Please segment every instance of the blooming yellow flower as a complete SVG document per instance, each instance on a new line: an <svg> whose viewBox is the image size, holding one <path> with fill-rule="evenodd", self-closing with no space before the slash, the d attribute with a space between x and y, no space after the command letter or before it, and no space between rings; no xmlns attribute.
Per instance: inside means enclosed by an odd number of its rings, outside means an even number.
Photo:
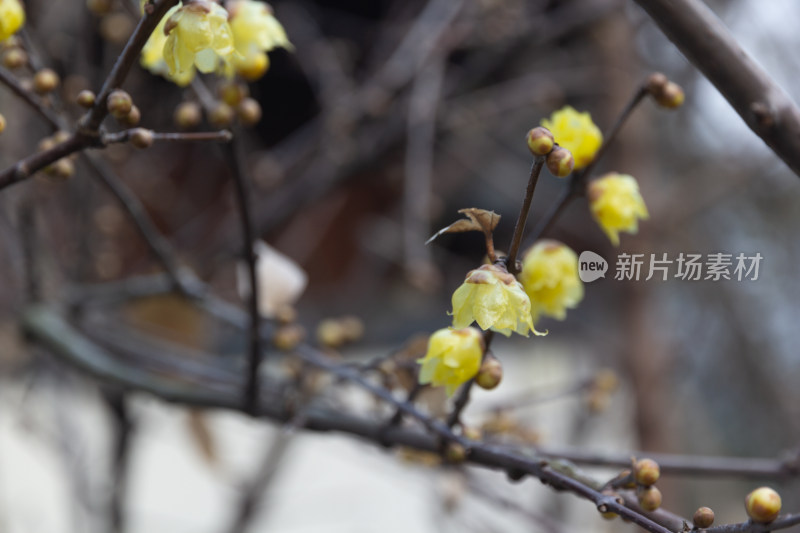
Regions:
<svg viewBox="0 0 800 533"><path fill-rule="evenodd" d="M531 303L521 284L501 266L493 265L484 265L469 272L464 283L454 292L452 299L454 328L463 328L475 321L484 330L490 329L507 336L514 332L528 336L531 330L537 335L544 335L534 329L531 314Z"/></svg>
<svg viewBox="0 0 800 533"><path fill-rule="evenodd" d="M524 256L519 279L531 302L531 310L534 324L542 314L561 320L565 319L567 309L575 308L583 298L584 290L578 272L578 257L574 251L562 243L554 240L539 240Z"/></svg>
<svg viewBox="0 0 800 533"><path fill-rule="evenodd" d="M164 27L166 38L163 50L163 57L169 70L170 75L179 78L193 72L195 67L201 72L209 73L222 68L232 57L235 53L231 28L228 22L228 12L217 3L206 0L197 0L181 7L169 17Z"/></svg>
<svg viewBox="0 0 800 533"><path fill-rule="evenodd" d="M273 15L271 7L263 2L252 0L235 0L228 2L227 7L230 14L230 24L233 34L235 48L237 55L233 57L232 63L236 72L249 81L253 81L261 77L269 67L269 60L266 52L277 47L291 48L291 44L282 26Z"/></svg>
<svg viewBox="0 0 800 533"><path fill-rule="evenodd" d="M153 74L160 75L182 87L187 86L195 76L195 69L193 66L184 72L171 75L163 54L164 49L167 39L164 28L167 21L180 7L180 5L176 5L167 12L148 39L142 50L140 60L140 64Z"/></svg>
<svg viewBox="0 0 800 533"><path fill-rule="evenodd" d="M602 145L603 137L601 132L592 120L589 112L579 112L570 106L566 106L551 115L550 119L543 119L540 124L551 131L557 143L571 152L575 161L574 169L578 170L587 166L594 158L596 153Z"/></svg>
<svg viewBox="0 0 800 533"><path fill-rule="evenodd" d="M421 365L419 376L419 383L423 385L428 384L435 386L446 386L446 391L449 396L453 395L460 385L473 378L479 371L484 351L483 335L475 328L457 329L445 328L435 332L429 339L427 352L425 357L416 361Z"/></svg>
<svg viewBox="0 0 800 533"><path fill-rule="evenodd" d="M19 0L0 0L0 41L4 41L18 31L23 25L25 21L25 13L22 5Z"/></svg>
<svg viewBox="0 0 800 533"><path fill-rule="evenodd" d="M588 194L590 209L595 219L615 246L619 244L619 232L637 233L638 229L638 219L645 220L649 218L648 210L640 193L637 181L632 176L615 173L610 173L593 181L588 186Z"/></svg>

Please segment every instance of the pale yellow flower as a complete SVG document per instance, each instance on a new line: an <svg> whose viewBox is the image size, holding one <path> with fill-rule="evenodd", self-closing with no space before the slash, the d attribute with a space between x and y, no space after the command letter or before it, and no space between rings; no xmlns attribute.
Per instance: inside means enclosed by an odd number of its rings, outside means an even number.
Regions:
<svg viewBox="0 0 800 533"><path fill-rule="evenodd" d="M475 321L484 330L490 329L507 336L514 332L528 336L531 330L537 335L544 335L534 329L531 314L531 303L521 284L501 266L493 265L484 265L469 272L464 283L454 292L452 299L454 328L465 328Z"/></svg>
<svg viewBox="0 0 800 533"><path fill-rule="evenodd" d="M578 275L578 257L574 251L562 243L554 240L539 240L524 256L519 278L525 291L530 298L532 315L534 323L544 314L562 321L566 316L566 310L575 308L582 299L584 294L583 284Z"/></svg>
<svg viewBox="0 0 800 533"><path fill-rule="evenodd" d="M271 7L263 2L252 0L234 0L226 3L230 16L230 24L233 34L235 50L238 54L233 57L232 64L237 73L249 81L253 81L261 77L269 67L269 60L266 52L278 47L292 48L284 29L273 15Z"/></svg>
<svg viewBox="0 0 800 533"><path fill-rule="evenodd" d="M222 69L235 53L231 28L228 22L228 12L214 1L198 0L179 8L165 23L164 32L167 36L163 51L163 57L171 75L180 78L192 72L195 67L201 72L208 73Z"/></svg>
<svg viewBox="0 0 800 533"><path fill-rule="evenodd" d="M177 73L171 76L163 54L164 49L167 39L164 28L167 21L180 7L180 5L176 5L167 12L148 39L142 50L139 63L153 74L160 75L182 87L187 86L195 76L195 70L193 66L182 73Z"/></svg>
<svg viewBox="0 0 800 533"><path fill-rule="evenodd" d="M446 386L446 391L449 396L453 395L460 385L473 378L479 371L484 351L483 335L475 328L456 329L446 328L435 332L429 339L427 352L425 357L416 361L421 365L419 376L419 383L423 385L428 384L435 386Z"/></svg>
<svg viewBox="0 0 800 533"><path fill-rule="evenodd" d="M0 0L0 41L4 41L18 31L23 25L25 21L25 12L23 6L19 0Z"/></svg>
<svg viewBox="0 0 800 533"><path fill-rule="evenodd" d="M571 152L575 161L574 171L584 168L593 160L603 141L602 133L592 120L589 112L579 112L570 106L566 106L553 113L549 119L543 119L540 124L551 131L557 143Z"/></svg>
<svg viewBox="0 0 800 533"><path fill-rule="evenodd" d="M638 220L645 220L649 218L648 210L640 193L637 181L632 176L615 173L610 173L589 183L587 191L590 209L595 219L615 246L619 245L619 232L637 233L638 229Z"/></svg>

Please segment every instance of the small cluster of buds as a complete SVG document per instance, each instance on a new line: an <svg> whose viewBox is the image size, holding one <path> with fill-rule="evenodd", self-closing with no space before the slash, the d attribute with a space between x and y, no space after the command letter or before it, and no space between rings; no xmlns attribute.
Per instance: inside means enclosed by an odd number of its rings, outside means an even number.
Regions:
<svg viewBox="0 0 800 533"><path fill-rule="evenodd" d="M660 468L657 462L651 459L645 459L637 460L633 465L633 478L636 484L638 504L646 511L650 512L654 511L660 507L662 500L662 495L659 489L653 485L660 479Z"/></svg>
<svg viewBox="0 0 800 533"><path fill-rule="evenodd" d="M679 107L683 104L685 97L683 89L677 84L671 81L662 73L654 73L649 76L645 85L647 91L659 106L669 109L674 109Z"/></svg>
<svg viewBox="0 0 800 533"><path fill-rule="evenodd" d="M17 36L12 36L2 43L2 54L1 58L3 66L11 70L20 68L28 64L28 56Z"/></svg>
<svg viewBox="0 0 800 533"><path fill-rule="evenodd" d="M106 103L108 111L117 121L126 126L136 126L139 122L141 118L141 113L138 107L134 104L130 95L125 91L117 89L111 92L108 97Z"/></svg>
<svg viewBox="0 0 800 533"><path fill-rule="evenodd" d="M340 318L331 318L322 320L317 327L316 336L319 343L323 346L330 348L338 348L346 344L360 340L364 332L364 324L358 317L352 316L345 316Z"/></svg>
<svg viewBox="0 0 800 533"><path fill-rule="evenodd" d="M77 157L75 153L71 155L60 159L49 165L44 169L46 174L54 178L63 179L67 179L73 176L75 172L75 168L74 159ZM49 137L46 137L39 142L38 149L43 152L52 149L57 145L66 141L70 138L70 134L65 131L59 131Z"/></svg>
<svg viewBox="0 0 800 533"><path fill-rule="evenodd" d="M210 125L221 128L230 126L237 117L241 124L248 127L257 124L262 116L261 106L254 98L244 97L234 106L224 100L215 102L207 111L207 119ZM173 114L173 120L177 127L183 130L189 130L197 127L202 122L202 108L197 102L187 101L178 105Z"/></svg>
<svg viewBox="0 0 800 533"><path fill-rule="evenodd" d="M575 161L571 152L568 150L555 144L554 136L548 129L540 126L530 130L527 135L527 144L533 156L546 157L546 164L550 172L557 177L565 177L571 173L575 165Z"/></svg>

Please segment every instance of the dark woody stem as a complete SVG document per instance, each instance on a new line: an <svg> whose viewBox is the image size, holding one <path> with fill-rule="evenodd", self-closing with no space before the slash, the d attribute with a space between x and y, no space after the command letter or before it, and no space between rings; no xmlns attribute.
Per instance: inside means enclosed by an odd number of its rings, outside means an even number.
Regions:
<svg viewBox="0 0 800 533"><path fill-rule="evenodd" d="M532 243L550 231L555 222L573 200L585 194L586 185L597 164L605 154L610 146L615 140L626 121L648 93L644 82L637 89L610 129L606 134L604 141L591 163L581 170L572 174L566 187L557 201L539 222L528 240Z"/></svg>
<svg viewBox="0 0 800 533"><path fill-rule="evenodd" d="M515 275L519 272L517 265L517 258L521 243L533 196L537 182L545 161L545 156L536 156L531 168L530 175L525 195L521 209L516 222L506 262L507 269L510 274Z"/></svg>

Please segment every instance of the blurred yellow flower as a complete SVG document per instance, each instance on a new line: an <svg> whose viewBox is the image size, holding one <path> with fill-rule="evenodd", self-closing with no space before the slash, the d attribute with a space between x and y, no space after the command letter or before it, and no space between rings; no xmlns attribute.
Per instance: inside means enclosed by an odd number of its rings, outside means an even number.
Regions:
<svg viewBox="0 0 800 533"><path fill-rule="evenodd" d="M265 3L253 0L234 0L227 3L227 7L230 14L230 25L233 33L234 45L237 55L233 56L232 65L236 72L249 81L253 81L261 77L269 67L269 59L266 52L277 47L290 48L292 47L282 26L273 15L271 7Z"/></svg>
<svg viewBox="0 0 800 533"><path fill-rule="evenodd" d="M235 53L231 28L228 22L228 12L217 3L206 0L197 0L179 8L165 23L164 32L167 35L163 50L163 56L171 76L181 79L196 68L201 72L208 73L223 68L225 63L229 61Z"/></svg>
<svg viewBox="0 0 800 533"><path fill-rule="evenodd" d="M531 302L531 310L534 323L544 314L562 321L566 316L566 310L576 307L583 297L584 291L578 272L578 257L574 251L559 241L551 240L539 240L524 256L519 279Z"/></svg>
<svg viewBox="0 0 800 533"><path fill-rule="evenodd" d="M464 283L454 292L452 299L454 328L465 328L475 321L484 330L490 329L507 336L514 332L526 336L532 331L537 335L544 335L534 329L531 314L531 303L521 284L501 266L493 265L484 265L469 272Z"/></svg>
<svg viewBox="0 0 800 533"><path fill-rule="evenodd" d="M423 385L428 384L435 386L446 386L446 391L449 396L453 395L460 385L473 378L479 371L484 351L483 335L475 328L456 329L446 328L435 332L429 339L427 352L425 357L416 361L421 365L419 376L419 383Z"/></svg>
<svg viewBox="0 0 800 533"><path fill-rule="evenodd" d="M603 138L602 133L592 120L589 112L579 112L570 106L566 106L553 113L549 119L543 119L540 124L550 130L558 144L571 152L575 161L574 170L579 170L587 166L594 158L596 153L602 145Z"/></svg>
<svg viewBox="0 0 800 533"><path fill-rule="evenodd" d="M619 245L619 232L637 233L638 229L638 219L645 220L649 218L648 210L640 193L637 181L632 176L615 173L610 173L589 183L587 191L590 209L595 219L615 246Z"/></svg>
<svg viewBox="0 0 800 533"><path fill-rule="evenodd" d="M140 64L153 74L160 75L182 87L187 86L194 77L195 73L194 67L187 70L182 73L176 73L173 77L170 73L166 62L163 53L167 38L164 31L165 25L167 21L180 7L180 5L176 5L168 11L159 23L145 44L142 50L140 60Z"/></svg>
<svg viewBox="0 0 800 533"><path fill-rule="evenodd" d="M4 41L18 31L23 25L25 21L25 14L23 6L19 0L0 0L0 41Z"/></svg>

